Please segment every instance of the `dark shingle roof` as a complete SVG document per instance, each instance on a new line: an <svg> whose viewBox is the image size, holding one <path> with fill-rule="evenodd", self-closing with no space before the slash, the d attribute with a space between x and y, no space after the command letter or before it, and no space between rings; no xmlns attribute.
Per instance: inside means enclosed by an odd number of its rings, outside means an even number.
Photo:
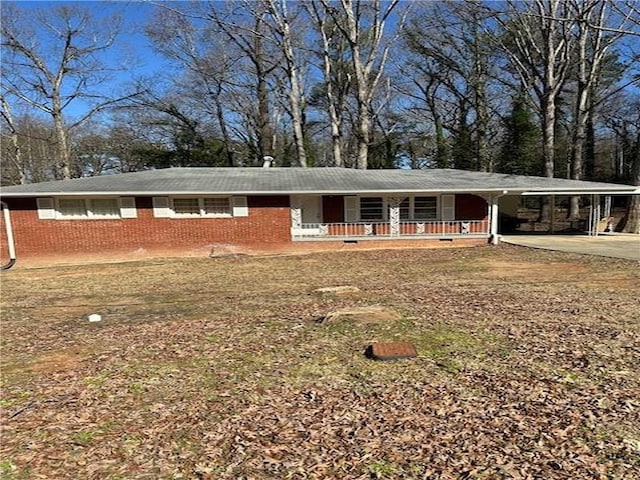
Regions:
<svg viewBox="0 0 640 480"><path fill-rule="evenodd" d="M338 168L170 168L165 169L14 186L2 188L0 194L6 197L82 195L167 195L190 194L264 194L348 194L410 192L418 193L443 192L487 192L506 191L510 193L560 192L579 193L630 193L639 190L634 186L540 177L533 177L448 169L410 170L362 170Z"/></svg>

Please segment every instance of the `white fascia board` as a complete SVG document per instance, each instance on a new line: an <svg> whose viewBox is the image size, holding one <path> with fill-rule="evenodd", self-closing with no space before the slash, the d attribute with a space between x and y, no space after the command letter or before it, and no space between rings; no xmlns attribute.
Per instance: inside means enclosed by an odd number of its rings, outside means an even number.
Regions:
<svg viewBox="0 0 640 480"><path fill-rule="evenodd" d="M215 192L209 191L87 191L65 192L56 191L24 192L0 192L0 197L8 198L43 197L77 197L122 196L150 197L155 196L228 196L239 195L246 196L253 195L257 196L278 195L370 195L386 196L400 194L433 194L464 193L480 195L498 193L502 195L542 196L547 195L578 195L589 194L612 195L625 195L640 194L640 187L623 186L619 189L606 189L546 190L539 191L517 188L508 189L502 188L491 188L473 189L469 188L421 189L348 190L308 190L278 191L219 191Z"/></svg>
<svg viewBox="0 0 640 480"><path fill-rule="evenodd" d="M640 190L636 189L616 190L605 190L601 189L597 190L591 190L581 189L579 190L568 190L548 191L550 190L542 191L533 191L529 190L523 192L519 195L526 196L538 196L561 195L627 195L640 194Z"/></svg>
<svg viewBox="0 0 640 480"><path fill-rule="evenodd" d="M180 196L193 195L197 196L206 195L241 195L245 196L250 195L262 196L267 195L383 195L406 194L429 194L452 193L466 193L481 194L485 193L506 192L502 187L493 189L424 189L408 189L396 190L392 189L378 190L317 190L283 191L221 191L217 192L207 191L114 191L98 192L94 191L80 192L19 192L0 193L0 196L9 198L14 197L69 197L80 196L84 197L107 196Z"/></svg>

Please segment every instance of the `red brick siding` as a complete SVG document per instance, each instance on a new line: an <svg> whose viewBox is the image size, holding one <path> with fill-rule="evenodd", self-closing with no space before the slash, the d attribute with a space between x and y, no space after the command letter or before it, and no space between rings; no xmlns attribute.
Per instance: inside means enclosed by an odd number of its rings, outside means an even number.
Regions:
<svg viewBox="0 0 640 480"><path fill-rule="evenodd" d="M293 247L290 235L290 219L289 198L285 196L249 197L248 201L249 217L180 219L154 218L151 197L136 197L138 218L113 220L38 220L36 198L14 199L5 199L10 208L18 259L74 254L93 254L147 250L181 251L208 248L215 246L238 246L247 251L278 250ZM475 220L487 218L487 202L479 196L459 193L456 197L456 219ZM323 209L323 221L327 223L339 223L344 221L344 196L324 196L322 201ZM8 259L4 226L0 221L0 256L3 264Z"/></svg>
<svg viewBox="0 0 640 480"><path fill-rule="evenodd" d="M488 218L488 203L482 198L472 194L457 194L455 201L455 220L483 220Z"/></svg>
<svg viewBox="0 0 640 480"><path fill-rule="evenodd" d="M249 216L228 218L198 218L190 219L154 218L151 197L136 197L138 218L111 220L38 220L36 198L4 200L9 204L11 210L17 256L34 256L70 253L98 253L102 251L129 251L139 249L192 249L218 244L257 246L290 242L290 219L289 198L285 196L248 197Z"/></svg>

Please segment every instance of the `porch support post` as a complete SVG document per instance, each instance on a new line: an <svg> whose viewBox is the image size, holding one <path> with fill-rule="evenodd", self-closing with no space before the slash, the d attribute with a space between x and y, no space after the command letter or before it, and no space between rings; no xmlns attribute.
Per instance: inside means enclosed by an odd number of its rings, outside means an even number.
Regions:
<svg viewBox="0 0 640 480"><path fill-rule="evenodd" d="M593 195L590 195L589 198L591 200L589 203L589 222L587 225L587 235L592 236L593 234L593 227L594 223L593 218L595 214L593 207Z"/></svg>
<svg viewBox="0 0 640 480"><path fill-rule="evenodd" d="M490 232L491 244L496 245L499 243L498 224L498 219L499 211L498 202L500 195L492 195L490 201Z"/></svg>
<svg viewBox="0 0 640 480"><path fill-rule="evenodd" d="M555 213L555 195L551 195L550 202L550 219L549 232L550 234L554 234Z"/></svg>
<svg viewBox="0 0 640 480"><path fill-rule="evenodd" d="M595 219L594 224L594 236L598 236L598 230L601 219L602 221L601 210L601 206L600 195L595 194L597 195L594 195L595 210L594 219Z"/></svg>
<svg viewBox="0 0 640 480"><path fill-rule="evenodd" d="M404 198L400 197L391 197L393 198L388 198L389 212L390 232L390 236L395 237L400 236L400 206Z"/></svg>
<svg viewBox="0 0 640 480"><path fill-rule="evenodd" d="M300 199L298 197L292 196L290 202L291 224L291 229L297 230L301 228L302 222L302 212L300 203Z"/></svg>

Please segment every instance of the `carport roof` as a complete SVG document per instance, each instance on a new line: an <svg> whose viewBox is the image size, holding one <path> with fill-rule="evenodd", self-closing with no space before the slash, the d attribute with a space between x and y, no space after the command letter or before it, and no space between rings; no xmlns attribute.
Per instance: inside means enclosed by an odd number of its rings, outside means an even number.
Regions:
<svg viewBox="0 0 640 480"><path fill-rule="evenodd" d="M0 195L6 197L105 195L233 195L342 194L445 193L499 193L520 195L547 194L619 194L640 193L640 189L635 186L541 177L523 176L449 169L403 170L362 170L330 167L322 168L213 168L191 167L187 168L172 168L30 184L1 188Z"/></svg>

